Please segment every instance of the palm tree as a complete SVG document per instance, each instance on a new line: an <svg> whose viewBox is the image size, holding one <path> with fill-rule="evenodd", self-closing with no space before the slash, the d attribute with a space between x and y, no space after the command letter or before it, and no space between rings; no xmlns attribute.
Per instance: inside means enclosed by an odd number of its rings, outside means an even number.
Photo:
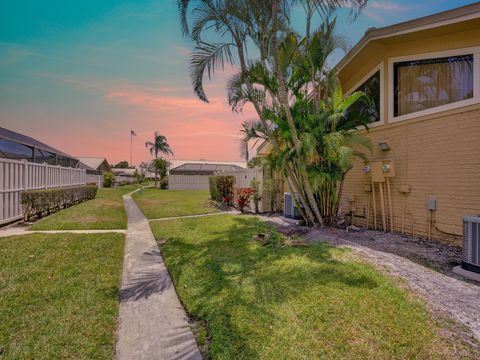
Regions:
<svg viewBox="0 0 480 360"><path fill-rule="evenodd" d="M252 121L244 121L241 126L242 137L240 141L240 151L241 155L245 158L246 162L248 163L250 159L250 150L256 146L261 139L265 139L264 129L262 123L258 121L250 120ZM249 150L250 140L255 140L251 146Z"/></svg>
<svg viewBox="0 0 480 360"><path fill-rule="evenodd" d="M154 142L146 141L145 144L146 148L148 148L152 156L154 156L156 161L158 158L158 154L163 153L167 155L174 155L168 143L167 142L167 138L156 131L154 134ZM155 165L155 188L157 187L158 177L158 169Z"/></svg>
<svg viewBox="0 0 480 360"><path fill-rule="evenodd" d="M317 100L321 99L321 87L332 80L333 76L323 73L324 62L313 64L318 56L304 56L303 60L309 60L301 64L300 50L308 49L308 44L311 44L310 20L315 12L319 13L325 18L338 6L350 6L355 13L364 6L368 0L222 0L200 0L195 2L188 0L178 0L180 19L184 34L190 35L196 45L190 60L190 73L195 94L202 100L209 102L203 87L203 80L205 76L211 77L216 69L223 69L226 64L234 64L238 60L240 71L230 82L234 91L229 91L229 100L234 111L247 102L253 104L268 139L276 152L282 151L282 139L268 114L285 114L286 126L283 132L289 134L290 144L298 155L284 165L284 169L287 181L294 192L298 192L308 222L315 224L322 224L322 219L305 163L300 155L302 151L300 137L291 108L292 100L299 95L299 90L315 89L314 96ZM303 3L307 19L306 41L299 39L289 26L290 8L297 2ZM191 30L187 21L188 7L190 3L195 3ZM307 71L306 76L310 81L300 81L296 84L290 80L299 80L298 74L303 65ZM207 42L203 35L213 29L218 36L215 42ZM249 59L248 54L259 54L258 59ZM247 47L252 46L257 47L253 51Z"/></svg>

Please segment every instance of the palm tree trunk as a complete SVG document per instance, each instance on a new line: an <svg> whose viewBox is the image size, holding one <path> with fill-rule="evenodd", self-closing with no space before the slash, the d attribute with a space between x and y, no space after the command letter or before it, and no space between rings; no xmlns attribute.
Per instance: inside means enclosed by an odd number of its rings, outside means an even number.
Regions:
<svg viewBox="0 0 480 360"><path fill-rule="evenodd" d="M287 175L287 180L292 191L298 193L305 212L307 216L306 220L313 224L316 222L315 217L307 200L303 195L300 187L295 179L294 173L291 167L287 165L286 169ZM276 151L280 151L280 146L276 138L270 133L268 124L264 116L261 108L256 99L252 96L252 102L262 124L266 131L266 135L268 136L271 143ZM237 51L238 51L240 66L242 73L247 73L247 68L245 60L243 48L243 44L236 38ZM253 86L249 80L247 75L245 82L248 91L251 95L253 92Z"/></svg>
<svg viewBox="0 0 480 360"><path fill-rule="evenodd" d="M278 43L277 38L278 14L279 7L278 0L274 0L272 3L272 30L271 39L273 51L274 65L278 83L280 102L285 111L287 120L291 133L294 146L299 154L301 150L301 146L290 108L284 78L284 76L280 67ZM310 182L305 170L299 167L299 175L308 200L315 215L316 221L319 225L323 226L323 220L314 197Z"/></svg>

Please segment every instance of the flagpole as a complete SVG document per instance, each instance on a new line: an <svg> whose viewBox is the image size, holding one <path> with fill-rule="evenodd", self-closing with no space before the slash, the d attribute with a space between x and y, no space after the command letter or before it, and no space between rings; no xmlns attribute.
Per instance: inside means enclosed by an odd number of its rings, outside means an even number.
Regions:
<svg viewBox="0 0 480 360"><path fill-rule="evenodd" d="M130 149L130 166L133 166L132 153L132 141L133 131L131 128L130 135L130 146L131 144Z"/></svg>

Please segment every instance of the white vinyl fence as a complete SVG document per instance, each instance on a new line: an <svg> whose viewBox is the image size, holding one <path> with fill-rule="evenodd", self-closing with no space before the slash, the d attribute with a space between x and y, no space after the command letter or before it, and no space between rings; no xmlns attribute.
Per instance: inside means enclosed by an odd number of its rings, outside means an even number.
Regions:
<svg viewBox="0 0 480 360"><path fill-rule="evenodd" d="M260 190L263 194L263 168L258 167L251 169L245 169L230 171L225 171L219 172L215 175L228 176L235 176L235 190L241 188L245 188L250 187L251 181L255 179L260 182ZM262 212L268 211L267 206L262 199L259 203L259 211ZM254 206L252 202L249 207L253 210Z"/></svg>
<svg viewBox="0 0 480 360"><path fill-rule="evenodd" d="M45 163L41 164L29 162L25 160L20 161L2 158L0 158L0 224L12 221L22 217L21 196L21 192L25 190L43 189L84 185L87 181L86 172L84 169L76 169L49 165Z"/></svg>
<svg viewBox="0 0 480 360"><path fill-rule="evenodd" d="M169 186L169 190L205 190L209 189L209 175L172 175L170 174L168 178Z"/></svg>

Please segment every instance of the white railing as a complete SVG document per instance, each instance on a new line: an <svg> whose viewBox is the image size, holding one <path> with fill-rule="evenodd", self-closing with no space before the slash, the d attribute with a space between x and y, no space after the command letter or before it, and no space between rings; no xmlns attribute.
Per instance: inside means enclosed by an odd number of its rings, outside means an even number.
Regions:
<svg viewBox="0 0 480 360"><path fill-rule="evenodd" d="M74 186L82 185L86 184L86 171L83 169L78 169L49 165L45 163L41 164L29 162L25 160L20 161L2 158L0 158L0 224L16 220L22 218L21 196L21 192L25 190L43 189Z"/></svg>

